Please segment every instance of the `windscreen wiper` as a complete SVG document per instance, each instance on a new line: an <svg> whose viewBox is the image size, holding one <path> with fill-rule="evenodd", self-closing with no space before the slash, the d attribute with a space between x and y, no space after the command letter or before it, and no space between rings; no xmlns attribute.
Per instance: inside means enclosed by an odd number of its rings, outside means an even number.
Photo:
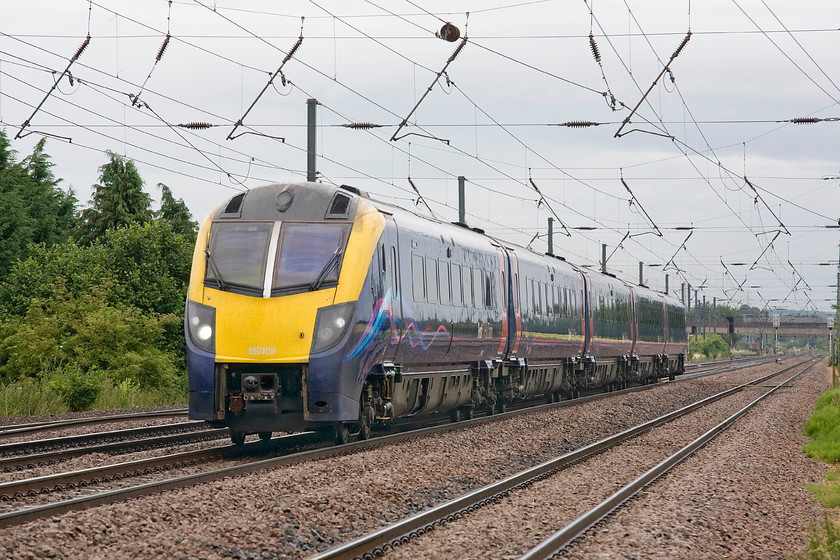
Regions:
<svg viewBox="0 0 840 560"><path fill-rule="evenodd" d="M338 245L336 249L319 274L314 281L309 285L310 291L314 291L320 288L326 277L333 267L337 266L341 256L344 239L344 232L342 232Z"/></svg>
<svg viewBox="0 0 840 560"><path fill-rule="evenodd" d="M214 258L212 256L209 247L204 251L206 258L206 260L210 267L214 275L218 285L219 289L224 291L227 290L227 284L224 280Z"/></svg>

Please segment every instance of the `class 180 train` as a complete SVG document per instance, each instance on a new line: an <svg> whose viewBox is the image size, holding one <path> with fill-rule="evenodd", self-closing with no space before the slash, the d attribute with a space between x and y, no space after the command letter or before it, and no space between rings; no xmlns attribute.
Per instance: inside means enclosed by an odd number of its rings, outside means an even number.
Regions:
<svg viewBox="0 0 840 560"><path fill-rule="evenodd" d="M233 442L242 444L249 433L268 440L275 431L321 430L340 443L356 433L362 439L399 418L447 413L454 422L477 411L498 412L520 399L545 398L550 402L578 396L581 391L618 389L629 383L645 384L683 373L686 346L685 309L677 298L566 262L563 258L510 244L464 224L432 220L387 203L376 201L357 188L308 182L263 186L235 195L210 214L200 227L194 253L185 311L190 417L230 429Z"/></svg>

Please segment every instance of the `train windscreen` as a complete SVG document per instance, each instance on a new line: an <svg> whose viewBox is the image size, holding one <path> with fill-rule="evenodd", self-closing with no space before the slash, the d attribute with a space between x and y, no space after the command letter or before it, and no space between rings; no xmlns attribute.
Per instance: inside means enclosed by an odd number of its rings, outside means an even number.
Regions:
<svg viewBox="0 0 840 560"><path fill-rule="evenodd" d="M230 286L251 290L262 291L265 278L266 258L273 226L272 222L217 222L212 224L209 241L206 252L207 262L205 280L215 284L221 289L226 289Z"/></svg>
<svg viewBox="0 0 840 560"><path fill-rule="evenodd" d="M344 249L350 230L350 223L287 223L282 224L275 262L272 290L282 290L288 288L305 286L315 291L323 285L337 282Z"/></svg>

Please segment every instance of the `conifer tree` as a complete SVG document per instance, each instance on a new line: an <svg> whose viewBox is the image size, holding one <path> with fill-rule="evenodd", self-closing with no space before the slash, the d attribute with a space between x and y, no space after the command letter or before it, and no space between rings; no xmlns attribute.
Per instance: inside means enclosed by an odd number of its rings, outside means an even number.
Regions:
<svg viewBox="0 0 840 560"><path fill-rule="evenodd" d="M162 192L160 209L156 212L155 217L169 222L174 233L183 235L191 241L194 240L198 227L197 222L193 220L193 216L182 199L175 199L170 188L166 185L162 183L157 183Z"/></svg>
<svg viewBox="0 0 840 560"><path fill-rule="evenodd" d="M78 231L78 237L82 242L92 243L102 238L106 231L135 223L143 224L152 220L151 196L143 190L143 181L133 162L112 152L108 152L109 161L100 167L100 183L93 186L93 193L90 207L82 211L81 218L82 222Z"/></svg>

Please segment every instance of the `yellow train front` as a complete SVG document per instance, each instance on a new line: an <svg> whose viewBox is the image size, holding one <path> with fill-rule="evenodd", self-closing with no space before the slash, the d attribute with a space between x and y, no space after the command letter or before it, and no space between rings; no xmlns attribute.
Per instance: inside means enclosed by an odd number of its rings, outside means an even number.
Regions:
<svg viewBox="0 0 840 560"><path fill-rule="evenodd" d="M200 229L194 255L185 315L191 418L205 420L216 426L230 426L233 441L241 443L249 432L268 438L271 432L342 426L360 419L359 397L364 381L358 374L363 363L377 360L388 341L372 338L363 332L354 332L353 326L368 323L370 311L383 303L383 281L374 265L377 244L385 228L385 218L365 199L343 189L313 183L266 186L236 195L207 218ZM348 345L357 349L348 356Z"/></svg>

